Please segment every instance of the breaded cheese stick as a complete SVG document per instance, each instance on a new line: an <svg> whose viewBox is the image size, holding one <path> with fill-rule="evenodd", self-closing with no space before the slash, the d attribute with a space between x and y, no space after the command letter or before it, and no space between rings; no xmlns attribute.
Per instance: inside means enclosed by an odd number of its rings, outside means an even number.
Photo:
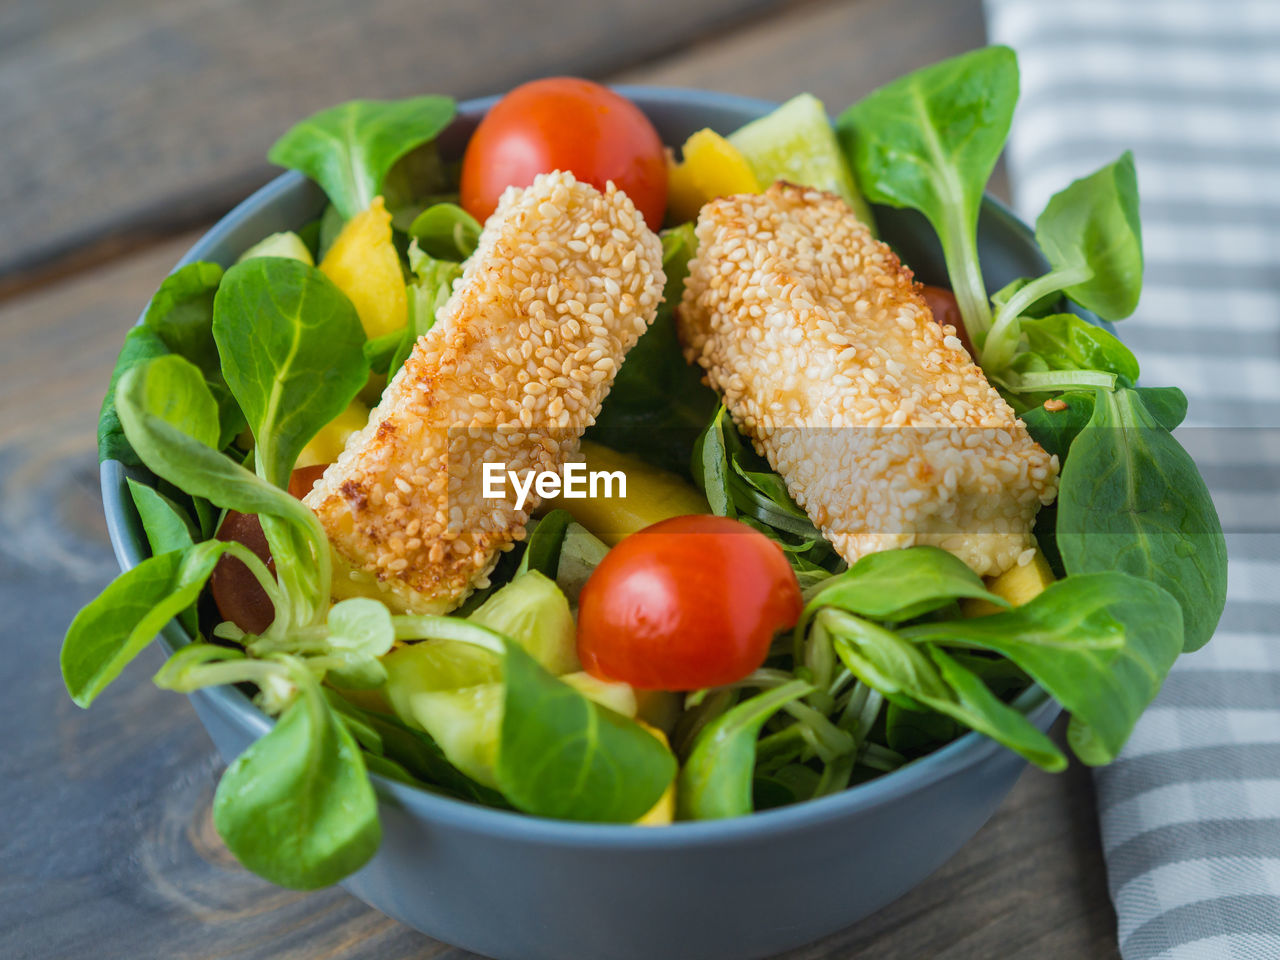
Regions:
<svg viewBox="0 0 1280 960"><path fill-rule="evenodd" d="M431 330L420 338L405 365L387 387L366 428L351 437L343 452L305 499L327 530L335 556L335 596L376 593L394 607L418 613L446 613L486 580L500 554L523 536L536 493L518 510L509 484L506 498L484 499L483 464L503 463L508 471L558 471L598 412L624 356L654 317L665 285L660 242L626 195L611 186L604 194L564 172L541 175L526 189L509 189L484 227L478 246Z"/></svg>
<svg viewBox="0 0 1280 960"><path fill-rule="evenodd" d="M848 563L875 551L931 543L949 550L981 575L999 574L1030 554L1032 524L1037 510L1056 496L1057 459L1040 448L961 345L954 328L936 324L909 271L836 196L779 182L762 194L723 198L703 207L696 229L699 242L677 318L687 360L701 364L740 429L785 481L791 494Z"/></svg>

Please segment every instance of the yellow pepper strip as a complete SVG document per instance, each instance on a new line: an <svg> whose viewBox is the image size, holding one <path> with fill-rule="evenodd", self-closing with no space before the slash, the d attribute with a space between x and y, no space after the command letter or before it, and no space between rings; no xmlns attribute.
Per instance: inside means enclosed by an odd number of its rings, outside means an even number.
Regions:
<svg viewBox="0 0 1280 960"><path fill-rule="evenodd" d="M668 184L668 207L673 221L682 222L695 219L703 204L718 197L746 193L758 193L762 190L746 159L728 140L709 129L703 129L690 136L682 148L683 162L670 165Z"/></svg>
<svg viewBox="0 0 1280 960"><path fill-rule="evenodd" d="M320 430L302 450L294 468L333 463L345 448L348 438L355 432L367 426L370 409L357 399L352 401L346 409Z"/></svg>
<svg viewBox="0 0 1280 960"><path fill-rule="evenodd" d="M693 487L677 475L653 466L640 459L588 441L582 441L581 450L588 472L620 472L626 475L626 497L568 498L560 496L543 501L546 509L560 508L568 511L579 524L610 546L615 545L626 536L659 521L682 515L710 513L710 509L704 497ZM612 490L616 494L619 486L615 483Z"/></svg>
<svg viewBox="0 0 1280 960"><path fill-rule="evenodd" d="M368 338L373 339L405 327L408 319L408 306L405 282L398 255L392 242L391 215L381 197L376 197L367 210L357 214L347 222L322 260L320 268L353 303Z"/></svg>
<svg viewBox="0 0 1280 960"><path fill-rule="evenodd" d="M674 818L676 791L674 779L653 807L643 816L635 821L636 825L647 826L658 826L671 824ZM663 743L669 750L669 743L665 734L660 730L640 720L636 720L637 724Z"/></svg>
<svg viewBox="0 0 1280 960"><path fill-rule="evenodd" d="M991 592L1003 598L1016 607L1028 602L1047 588L1056 579L1043 553L1037 547L1032 561L1024 566L1015 565L1000 575L987 579L986 587ZM999 607L984 599L968 598L961 601L962 614L966 617L977 617L1003 612Z"/></svg>

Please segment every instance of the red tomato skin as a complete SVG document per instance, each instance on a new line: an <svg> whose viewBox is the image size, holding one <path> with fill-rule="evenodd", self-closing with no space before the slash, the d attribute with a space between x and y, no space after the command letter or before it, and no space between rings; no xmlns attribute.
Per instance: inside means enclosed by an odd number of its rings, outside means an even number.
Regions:
<svg viewBox="0 0 1280 960"><path fill-rule="evenodd" d="M610 180L628 195L653 230L661 227L667 200L667 163L661 139L650 121L635 104L603 86L579 78L555 77L532 81L512 90L494 105L473 133L464 155L460 187L460 205L482 222L493 212L503 191L509 186L527 187L539 173L564 170L603 191Z"/></svg>
<svg viewBox="0 0 1280 960"><path fill-rule="evenodd" d="M803 606L798 582L782 550L765 536L730 518L701 515L667 519L629 536L611 550L587 581L579 598L578 652L585 669L598 679L624 681L640 689L693 690L736 682L763 664L775 633L795 625Z"/></svg>
<svg viewBox="0 0 1280 960"><path fill-rule="evenodd" d="M230 556L223 556L218 561L210 578L210 588L220 615L235 624L247 633L260 634L270 626L275 616L273 605L257 580L242 561ZM228 511L216 534L216 539L223 541L236 541L246 546L274 572L274 567L265 536L257 515Z"/></svg>
<svg viewBox="0 0 1280 960"><path fill-rule="evenodd" d="M329 464L319 464L295 469L291 474L288 486L288 491L291 495L300 500L307 495L326 470Z"/></svg>
<svg viewBox="0 0 1280 960"><path fill-rule="evenodd" d="M247 633L260 634L274 621L275 611L266 593L245 564L235 557L223 556L219 560L210 578L210 589L221 618L235 624ZM222 541L236 541L245 545L274 572L274 564L258 516L229 510L214 537ZM291 475L287 490L300 500L321 476L328 464L296 469Z"/></svg>

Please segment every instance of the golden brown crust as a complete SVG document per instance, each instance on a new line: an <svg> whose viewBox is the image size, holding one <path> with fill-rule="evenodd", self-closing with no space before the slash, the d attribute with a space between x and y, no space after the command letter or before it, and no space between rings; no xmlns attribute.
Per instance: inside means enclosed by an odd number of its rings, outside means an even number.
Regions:
<svg viewBox="0 0 1280 960"><path fill-rule="evenodd" d="M335 595L376 589L396 607L423 613L448 611L486 580L500 553L522 538L536 494L517 511L513 498L483 499L482 464L505 462L509 471L558 471L598 412L624 356L655 315L664 284L660 243L625 194L611 187L603 194L566 173L541 175L527 190L507 190L434 327L421 339L362 430L306 498L328 532L337 560Z"/></svg>
<svg viewBox="0 0 1280 960"><path fill-rule="evenodd" d="M679 313L679 331L688 358L701 364L740 428L785 480L792 495L848 562L879 550L926 542L943 546L984 576L1008 569L1031 545L1030 531L1036 510L1056 495L1057 460L1039 447L964 349L953 327L936 324L911 274L888 247L874 238L837 196L778 182L762 194L723 198L704 206L697 225L699 243Z"/></svg>

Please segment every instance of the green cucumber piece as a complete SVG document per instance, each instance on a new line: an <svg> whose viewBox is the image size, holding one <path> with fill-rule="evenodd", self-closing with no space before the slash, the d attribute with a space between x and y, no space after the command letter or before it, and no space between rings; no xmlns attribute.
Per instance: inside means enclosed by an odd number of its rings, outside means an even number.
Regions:
<svg viewBox="0 0 1280 960"><path fill-rule="evenodd" d="M731 144L741 152L763 189L779 179L837 194L847 202L858 217L875 231L875 224L869 206L859 191L841 150L822 101L806 93L792 98L767 115L744 126L727 137Z"/></svg>

